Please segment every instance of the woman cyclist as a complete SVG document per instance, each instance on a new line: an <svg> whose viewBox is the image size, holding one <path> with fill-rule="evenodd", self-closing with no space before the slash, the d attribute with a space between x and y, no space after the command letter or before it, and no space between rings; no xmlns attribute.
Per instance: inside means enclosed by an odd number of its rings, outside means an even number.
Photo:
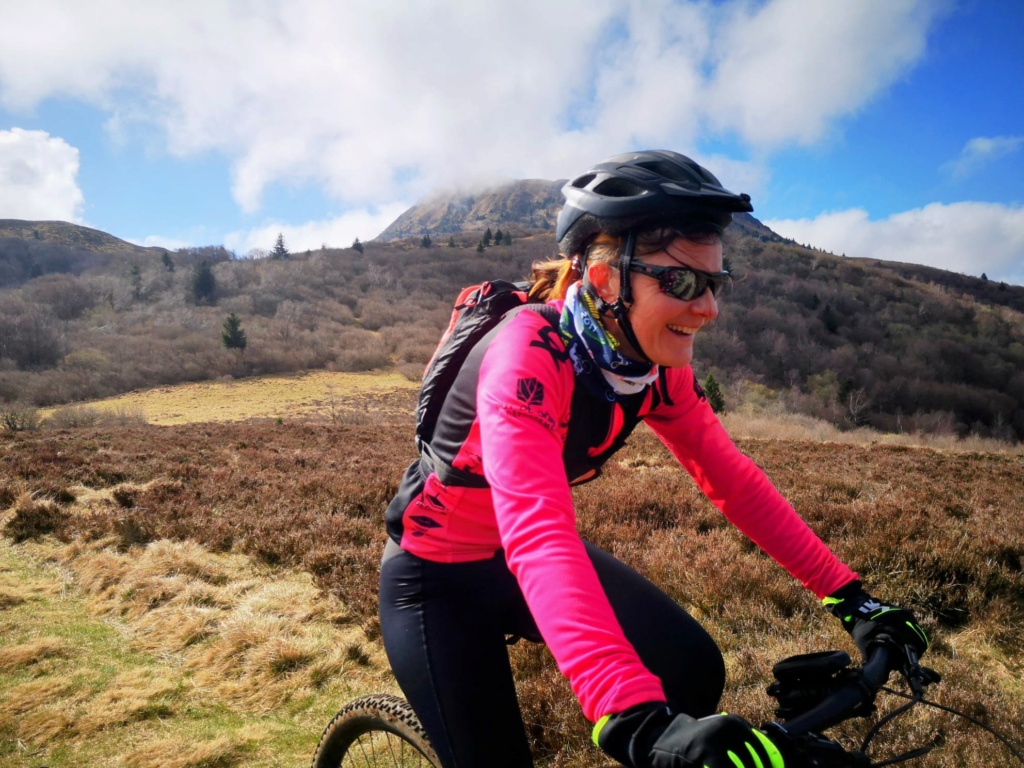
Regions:
<svg viewBox="0 0 1024 768"><path fill-rule="evenodd" d="M735 447L711 410L690 366L695 334L718 315L715 293L730 278L723 268L722 233L734 213L752 211L748 196L728 192L708 170L674 151L646 151L613 157L567 183L556 235L562 258L536 265L529 295L554 309L513 313L473 347L440 411L433 437L407 472L387 512L388 542L381 568L380 605L383 639L395 676L447 768L516 768L532 765L507 653L507 635L546 642L594 729L594 741L613 758L631 767L780 768L785 761L776 744L737 715L714 714L724 687L724 661L714 641L690 615L645 578L577 534L570 485L593 478L640 421L645 421L727 518L819 597L850 631L862 650L883 634L924 653L928 640L910 612L880 603L864 591L856 575L821 542L753 462Z"/></svg>

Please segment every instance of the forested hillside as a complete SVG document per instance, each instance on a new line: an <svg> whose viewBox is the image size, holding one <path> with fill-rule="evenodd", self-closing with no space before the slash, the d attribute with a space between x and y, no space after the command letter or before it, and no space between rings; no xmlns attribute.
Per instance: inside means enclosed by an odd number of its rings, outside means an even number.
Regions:
<svg viewBox="0 0 1024 768"><path fill-rule="evenodd" d="M520 229L485 248L486 232L463 232L426 247L424 238L360 244L359 248L327 249L242 260L218 246L167 253L150 249L97 252L20 238L0 239L0 401L52 405L178 382L323 368L356 371L393 366L416 378L432 351L458 289L489 277L521 278L532 262L556 253L551 233ZM753 220L728 236L727 255L738 281L723 297L719 321L698 336L695 367L702 378L711 372L724 387L727 407L736 406L740 393L825 418L845 427L871 425L885 430L958 433L1024 439L1024 288L927 268L835 256L766 236ZM224 345L225 320L233 314L245 336L245 345Z"/></svg>

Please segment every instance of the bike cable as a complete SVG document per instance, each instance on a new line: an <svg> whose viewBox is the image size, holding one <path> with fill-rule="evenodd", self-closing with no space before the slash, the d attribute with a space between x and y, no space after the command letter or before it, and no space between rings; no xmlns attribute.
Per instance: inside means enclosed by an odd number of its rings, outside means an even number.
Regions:
<svg viewBox="0 0 1024 768"><path fill-rule="evenodd" d="M910 701L884 716L869 730L860 747L860 751L866 754L870 742L885 725L908 711L917 704L923 702L923 697L919 694L908 696L883 686L880 690L895 694L901 697L910 699ZM871 763L872 768L880 768L884 766L893 765L925 755L934 749L936 745L931 744L882 761Z"/></svg>
<svg viewBox="0 0 1024 768"><path fill-rule="evenodd" d="M862 753L882 726L919 703L963 718L986 731L997 739L1024 765L1024 755L1013 744L1009 739L991 727L971 716L947 706L925 699L920 694L911 695L883 686L881 690L898 697L908 699L909 702L888 715L874 725L867 735L861 748ZM934 748L935 744L907 753L898 757L873 764L874 768L897 763L925 754Z"/></svg>

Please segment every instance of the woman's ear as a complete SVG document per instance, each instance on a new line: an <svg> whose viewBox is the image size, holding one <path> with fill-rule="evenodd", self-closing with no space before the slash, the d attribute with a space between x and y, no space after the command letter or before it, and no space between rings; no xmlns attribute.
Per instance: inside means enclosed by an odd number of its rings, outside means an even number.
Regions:
<svg viewBox="0 0 1024 768"><path fill-rule="evenodd" d="M607 303L614 303L618 296L619 286L618 271L606 262L597 262L588 266L587 271L590 283L601 298Z"/></svg>

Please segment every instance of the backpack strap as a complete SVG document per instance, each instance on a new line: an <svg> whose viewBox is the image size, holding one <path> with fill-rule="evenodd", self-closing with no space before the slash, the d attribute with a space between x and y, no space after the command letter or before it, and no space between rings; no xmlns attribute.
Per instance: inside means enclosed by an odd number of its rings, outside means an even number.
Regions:
<svg viewBox="0 0 1024 768"><path fill-rule="evenodd" d="M477 488L486 488L490 486L485 478L455 467L449 464L436 455L429 443L417 437L416 442L419 452L419 460L425 476L433 472L444 485Z"/></svg>
<svg viewBox="0 0 1024 768"><path fill-rule="evenodd" d="M417 433L416 442L421 466L428 476L432 471L444 485L477 488L486 488L490 485L483 476L471 473L453 466L438 456L427 440ZM546 304L532 303L514 307L505 313L498 325L502 325L523 311L531 311L542 316L553 328L558 329L561 313L555 308Z"/></svg>

